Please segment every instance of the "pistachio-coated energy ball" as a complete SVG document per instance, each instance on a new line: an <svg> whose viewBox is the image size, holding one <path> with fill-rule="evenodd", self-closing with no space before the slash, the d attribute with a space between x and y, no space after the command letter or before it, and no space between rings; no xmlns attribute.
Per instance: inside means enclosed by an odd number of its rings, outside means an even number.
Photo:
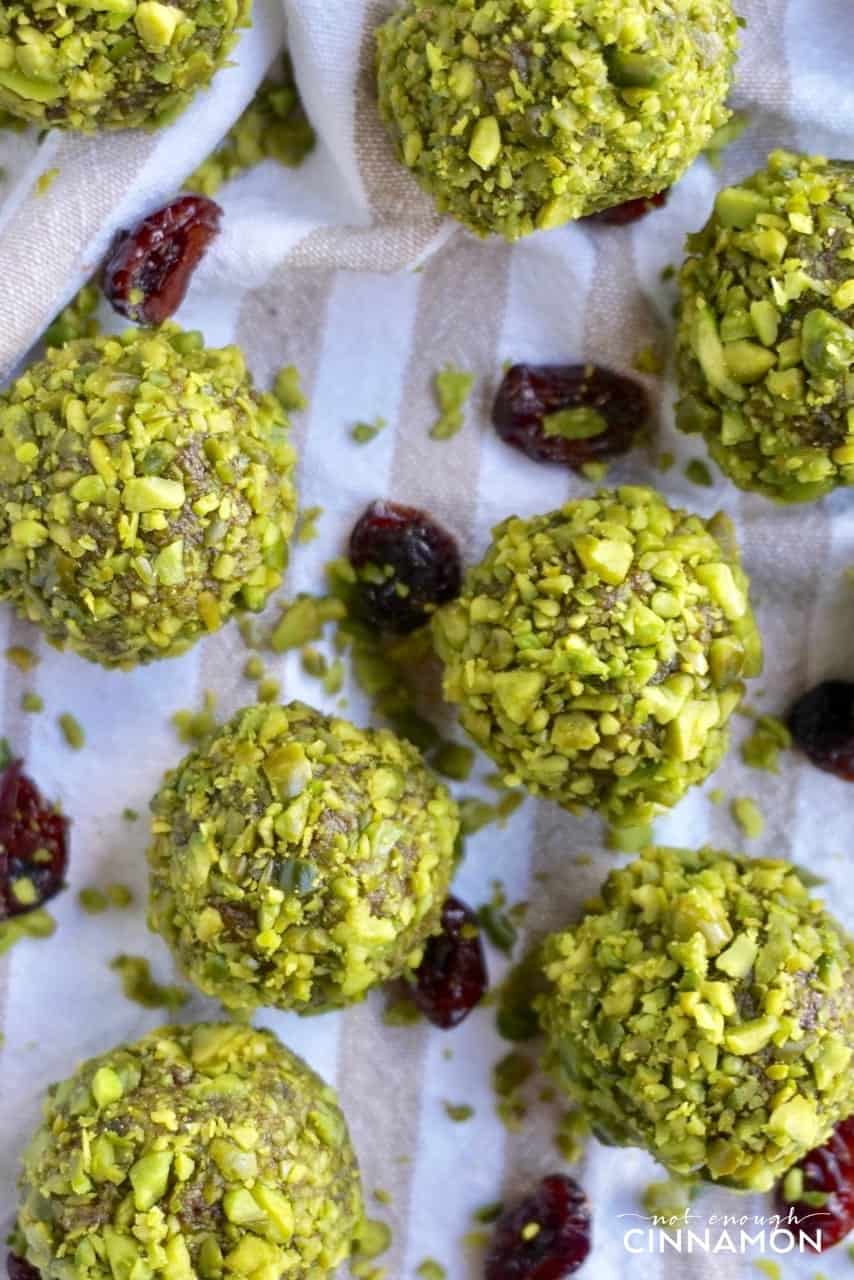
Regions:
<svg viewBox="0 0 854 1280"><path fill-rule="evenodd" d="M152 803L150 923L168 942L182 971L202 990L233 1010L269 1005L305 1013L344 1006L362 998L371 986L417 968L426 940L437 931L450 878L459 823L456 804L427 767L416 749L387 730L361 729L296 702L283 707L262 705L243 710L168 775Z"/></svg>
<svg viewBox="0 0 854 1280"><path fill-rule="evenodd" d="M677 1175L710 1179L744 1190L768 1190L793 1163L827 1139L834 1125L854 1111L854 1083L850 1068L854 1043L854 980L852 944L838 924L810 894L797 869L786 862L750 858L713 850L650 849L626 867L613 872L579 924L547 940L543 955L549 993L539 998L539 1013L549 1044L547 1062L571 1097L583 1107L605 1142L643 1147Z"/></svg>
<svg viewBox="0 0 854 1280"><path fill-rule="evenodd" d="M82 338L52 349L0 395L0 598L12 602L23 617L41 626L49 641L108 667L126 667L182 653L201 636L218 628L236 610L261 608L282 577L295 518L294 455L282 409L274 396L255 392L238 348L205 349L199 335L168 325L156 331L132 330L119 337Z"/></svg>
<svg viewBox="0 0 854 1280"><path fill-rule="evenodd" d="M728 0L482 0L406 0L377 32L379 106L399 156L443 212L449 212L480 236L497 233L510 240L670 188L729 116L725 106L737 45L737 20Z"/></svg>
<svg viewBox="0 0 854 1280"><path fill-rule="evenodd" d="M348 1256L362 1213L360 1178L347 1129L333 1091L270 1033L239 1024L167 1026L82 1064L71 1077L49 1090L42 1122L22 1160L21 1199L12 1247L46 1280L113 1280L147 1276L155 1280L211 1280L223 1276L264 1280L322 1280Z"/></svg>
<svg viewBox="0 0 854 1280"><path fill-rule="evenodd" d="M813 500L840 486L854 484L854 163L774 151L766 168L738 185L720 191L706 228L688 239L689 255L681 271L681 309L678 338L678 374L682 393L677 409L677 423L684 431L702 433L715 462L738 486L787 502Z"/></svg>
<svg viewBox="0 0 854 1280"><path fill-rule="evenodd" d="M761 670L761 646L730 522L720 514L710 521L670 507L651 489L626 486L571 502L556 511L529 519L510 518L497 527L483 561L468 573L460 599L438 611L433 622L437 651L445 663L444 696L459 705L462 725L499 766L508 785L520 785L573 811L597 809L616 825L641 824L679 800L689 786L708 777L727 749L727 722L744 694L743 680Z"/></svg>
<svg viewBox="0 0 854 1280"><path fill-rule="evenodd" d="M71 4L58 0L14 1L0 5L0 109L39 125L88 131L141 127L152 128L168 124L187 106L199 88L206 86L233 46L237 29L250 23L251 0L78 0Z"/></svg>

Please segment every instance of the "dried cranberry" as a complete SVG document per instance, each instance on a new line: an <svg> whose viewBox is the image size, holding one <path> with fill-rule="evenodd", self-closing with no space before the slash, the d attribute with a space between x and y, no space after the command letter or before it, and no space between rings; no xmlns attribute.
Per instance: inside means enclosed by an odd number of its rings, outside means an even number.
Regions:
<svg viewBox="0 0 854 1280"><path fill-rule="evenodd" d="M185 297L192 275L208 246L219 232L222 210L215 202L201 195L187 195L178 198L145 219L132 231L119 233L104 270L104 292L114 309L135 322L158 325L173 315Z"/></svg>
<svg viewBox="0 0 854 1280"><path fill-rule="evenodd" d="M371 504L357 522L350 536L349 555L355 570L371 569L369 573L359 573L359 604L364 617L374 626L400 633L410 632L423 625L433 608L456 597L460 590L462 575L460 555L454 538L428 514L415 508L380 500Z"/></svg>
<svg viewBox="0 0 854 1280"><path fill-rule="evenodd" d="M580 221L612 226L621 226L633 223L643 218L656 209L663 207L667 202L669 195L669 189L652 196L633 199L585 217Z"/></svg>
<svg viewBox="0 0 854 1280"><path fill-rule="evenodd" d="M7 1256L7 1271L9 1280L40 1280L41 1272L20 1255L9 1252Z"/></svg>
<svg viewBox="0 0 854 1280"><path fill-rule="evenodd" d="M0 775L0 920L35 909L54 896L63 888L67 861L67 819L43 800L35 784L23 774L21 761L12 761ZM19 901L14 891L15 881L28 881L34 891L33 900Z"/></svg>
<svg viewBox="0 0 854 1280"><path fill-rule="evenodd" d="M821 683L798 699L789 714L789 726L796 744L816 766L848 781L854 781L854 683L835 680Z"/></svg>
<svg viewBox="0 0 854 1280"><path fill-rule="evenodd" d="M780 1211L787 1215L787 1228L799 1230L811 1240L817 1238L820 1232L820 1253L838 1243L854 1228L854 1115L839 1124L826 1144L809 1152L795 1167L802 1171L804 1192L827 1196L824 1203L809 1204L806 1200L791 1202L785 1199L782 1182L777 1191L777 1204Z"/></svg>
<svg viewBox="0 0 854 1280"><path fill-rule="evenodd" d="M517 364L508 370L499 388L492 411L492 420L499 437L534 460L559 463L577 468L590 461L623 453L631 447L635 435L649 420L650 406L646 391L634 380L593 365L537 365ZM545 419L567 410L591 411L603 420L602 430L585 438L571 438L557 432L547 433Z"/></svg>
<svg viewBox="0 0 854 1280"><path fill-rule="evenodd" d="M442 932L428 940L421 964L416 972L413 998L419 1010L434 1025L443 1029L450 1029L460 1024L483 997L488 985L486 962L475 915L470 908L452 895L444 903L441 919Z"/></svg>
<svg viewBox="0 0 854 1280"><path fill-rule="evenodd" d="M592 1228L589 1202L581 1187L568 1175L552 1175L543 1179L534 1193L498 1219L486 1258L485 1271L486 1280L556 1280L574 1273L586 1259L591 1248Z"/></svg>

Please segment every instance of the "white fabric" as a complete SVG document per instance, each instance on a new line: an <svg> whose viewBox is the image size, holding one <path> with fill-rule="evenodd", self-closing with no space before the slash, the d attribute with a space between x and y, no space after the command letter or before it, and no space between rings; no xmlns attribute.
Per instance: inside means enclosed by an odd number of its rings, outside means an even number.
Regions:
<svg viewBox="0 0 854 1280"><path fill-rule="evenodd" d="M397 170L376 118L370 87L370 28L388 5L359 0L290 0L289 37L304 98L322 139L316 154L297 172L266 164L223 189L224 231L197 275L179 319L214 343L238 339L262 385L285 362L300 365L311 408L295 418L302 503L325 507L318 540L295 550L287 591L321 591L323 563L342 550L351 523L369 499L383 495L428 506L455 531L469 560L482 552L491 525L511 511L534 514L588 488L577 476L529 462L500 443L488 425L489 404L504 360L593 360L629 371L634 353L651 342L668 349L674 292L659 276L706 214L717 186L757 167L770 147L784 144L854 156L854 33L848 0L742 0L747 23L735 100L751 114L751 129L725 156L721 174L698 161L663 209L633 228L595 231L576 227L540 235L514 247L478 242L449 224L439 225L406 174ZM182 754L167 717L215 688L224 714L251 699L252 687L240 677L247 650L232 626L178 660L128 674L106 673L46 648L32 631L0 609L0 644L30 644L42 660L29 677L0 662L3 730L47 792L60 797L74 820L71 890L54 904L58 934L0 959L0 1120L0 1203L11 1216L16 1158L47 1082L66 1073L75 1059L157 1024L159 1018L125 1002L106 963L118 950L147 954L162 981L171 975L166 949L144 929L144 821L129 826L119 817L125 805L144 810L162 770ZM485 1009L454 1033L382 1027L375 996L361 1009L309 1021L267 1013L259 1016L338 1084L364 1167L366 1188L387 1187L394 1238L388 1275L406 1280L427 1255L442 1261L451 1280L470 1274L461 1239L478 1204L521 1193L537 1175L562 1167L551 1144L555 1114L536 1103L521 1134L507 1135L494 1117L488 1069L506 1048ZM267 0L230 69L185 119L160 139L47 140L34 160L19 137L6 138L19 179L0 220L0 369L13 366L56 309L90 273L114 229L159 202L219 139L276 53L281 27L276 0ZM768 652L766 671L748 693L751 705L780 713L808 684L827 676L854 678L854 589L842 571L854 562L854 499L849 491L807 508L781 509L717 480L710 490L690 485L681 467L704 450L672 429L672 380L647 380L656 410L655 438L613 467L609 478L658 484L673 501L710 513L722 504L736 520ZM787 755L777 778L746 769L735 747L716 776L657 825L662 842L742 844L726 805L712 805L709 790L758 798L768 825L750 852L791 856L827 878L826 895L845 922L854 924L850 850L854 789ZM528 900L532 931L572 919L612 865L599 824L529 800L503 830L491 826L470 842L457 884L461 897L479 905L500 877L511 901ZM628 1270L640 1280L748 1280L760 1255L628 1255L622 1233L655 1166L640 1153L607 1151L593 1144L578 1171L595 1204L597 1249L582 1276L619 1280ZM478 377L464 430L451 444L431 441L431 375L449 359ZM135 911L87 918L75 901L79 887L114 880L130 882L138 894ZM852 1267L844 1248L819 1260L782 1258L786 1277L845 1276ZM290 658L271 661L287 692L331 710L335 706ZM767 1213L767 1202L708 1191L694 1206L695 1213ZM87 728L87 747L73 754L61 742L54 717L73 711ZM372 444L352 444L349 426L381 414L390 425ZM47 701L44 716L25 716L18 706L24 689L36 689ZM442 1100L475 1105L471 1121L454 1126L443 1113ZM38 201L28 188L62 157L60 178ZM348 683L346 715L366 720L365 699ZM662 475L652 461L667 449L678 454L674 468ZM505 962L489 953L495 980ZM196 999L193 1014L216 1010ZM737 719L736 743L750 726Z"/></svg>

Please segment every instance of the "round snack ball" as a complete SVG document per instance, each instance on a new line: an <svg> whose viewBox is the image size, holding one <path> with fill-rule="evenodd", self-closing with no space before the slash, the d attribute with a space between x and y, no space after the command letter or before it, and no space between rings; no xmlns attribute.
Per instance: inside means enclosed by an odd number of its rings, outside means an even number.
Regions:
<svg viewBox="0 0 854 1280"><path fill-rule="evenodd" d="M485 557L467 576L461 597L435 614L433 626L437 651L445 663L444 696L460 705L460 723L501 768L507 786L522 785L574 812L595 808L616 825L642 824L679 800L689 786L706 778L718 764L727 746L726 722L743 697L743 679L761 670L761 643L748 599L748 580L740 566L730 521L720 513L710 521L667 506L662 497L647 488L627 486L568 503L557 511L526 520L514 517L497 526Z"/></svg>
<svg viewBox="0 0 854 1280"><path fill-rule="evenodd" d="M20 1205L13 1245L46 1280L114 1280L118 1277L161 1277L165 1280L212 1280L223 1275L265 1280L321 1280L348 1256L363 1210L358 1166L334 1091L269 1032L233 1023L163 1027L84 1063L69 1079L49 1089L42 1122L23 1158Z"/></svg>
<svg viewBox="0 0 854 1280"><path fill-rule="evenodd" d="M788 502L813 500L841 485L854 485L854 415L851 408L854 373L854 163L776 152L769 157L767 167L739 185L720 191L706 228L688 239L689 255L680 273L681 301L678 341L678 373L681 391L676 420L683 431L703 434L713 459L739 487Z"/></svg>
<svg viewBox="0 0 854 1280"><path fill-rule="evenodd" d="M249 25L252 0L101 0L70 4L60 0L14 1L0 5L0 109L39 125L88 131L163 126L175 119L202 86L207 85L234 45L237 28Z"/></svg>
<svg viewBox="0 0 854 1280"><path fill-rule="evenodd" d="M78 339L51 351L0 395L0 599L11 601L22 616L41 626L50 642L108 667L124 667L182 653L206 632L215 631L237 608L259 609L281 581L297 503L292 478L295 460L282 410L274 396L255 392L238 348L204 349L199 335L168 325L156 331L131 330L121 336Z"/></svg>
<svg viewBox="0 0 854 1280"><path fill-rule="evenodd" d="M717 851L653 848L607 878L601 893L577 926L548 938L542 951L549 992L538 998L539 1015L548 1041L547 1064L607 1143L645 1147L673 1173L716 1180L741 1189L766 1190L797 1160L828 1137L834 1125L854 1110L854 1084L849 1067L854 1046L854 948L842 929L815 899L792 864Z"/></svg>
<svg viewBox="0 0 854 1280"><path fill-rule="evenodd" d="M344 1006L362 998L370 987L416 968L427 938L439 930L441 910L449 885L459 824L456 803L428 769L416 749L387 730L361 729L296 702L283 706L262 705L244 709L168 775L153 801L153 842L150 849L150 923L168 942L181 969L196 986L235 1011L266 1005L305 1013Z"/></svg>
<svg viewBox="0 0 854 1280"><path fill-rule="evenodd" d="M379 104L399 156L444 213L448 211L479 235L497 233L511 240L641 197L656 195L676 181L731 114L723 104L730 86L737 45L737 20L728 0L597 0L407 0L377 32Z"/></svg>

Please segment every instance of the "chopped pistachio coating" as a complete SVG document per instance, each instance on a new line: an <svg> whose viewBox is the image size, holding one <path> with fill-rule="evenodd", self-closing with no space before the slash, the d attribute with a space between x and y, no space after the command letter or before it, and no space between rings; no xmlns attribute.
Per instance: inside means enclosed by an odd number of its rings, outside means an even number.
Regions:
<svg viewBox="0 0 854 1280"><path fill-rule="evenodd" d="M69 1079L49 1089L42 1122L23 1158L15 1246L46 1280L217 1280L224 1276L269 1280L321 1280L349 1255L362 1208L359 1171L335 1093L269 1032L235 1024L203 1024L165 1027L84 1063Z"/></svg>
<svg viewBox="0 0 854 1280"><path fill-rule="evenodd" d="M448 211L479 235L499 234L511 240L670 187L731 116L723 104L730 85L737 44L737 21L728 0L491 0L407 0L377 32L379 105L399 156L444 213Z"/></svg>
<svg viewBox="0 0 854 1280"><path fill-rule="evenodd" d="M854 947L820 902L812 899L796 869L784 861L754 860L720 851L653 848L607 878L601 893L575 928L550 936L544 947L544 970L551 989L536 1001L548 1042L547 1063L569 1094L585 1108L596 1130L610 1143L643 1146L675 1174L699 1176L743 1189L768 1190L789 1166L827 1139L834 1124L854 1110L854 1083L849 1066L854 1046Z"/></svg>
<svg viewBox="0 0 854 1280"><path fill-rule="evenodd" d="M242 711L168 775L152 803L150 925L168 941L182 970L200 989L234 1010L266 1004L307 1013L342 1006L361 999L370 987L418 966L426 939L439 928L440 911L447 892L459 823L456 805L413 746L386 730L361 729L296 702L285 706L259 705Z"/></svg>
<svg viewBox="0 0 854 1280"><path fill-rule="evenodd" d="M678 339L678 373L681 391L676 420L683 431L703 434L713 459L738 486L787 502L813 500L842 485L854 485L854 162L834 161L777 151L770 155L766 169L718 193L713 213L703 230L687 239L689 255L680 273L681 299Z"/></svg>
<svg viewBox="0 0 854 1280"><path fill-rule="evenodd" d="M199 88L207 85L234 45L236 29L249 24L252 0L76 0L72 5L62 0L14 1L0 5L0 109L39 125L88 131L137 127L155 128L170 123L187 106Z"/></svg>
<svg viewBox="0 0 854 1280"><path fill-rule="evenodd" d="M295 459L283 413L275 397L255 392L238 348L204 349L199 336L168 325L157 331L132 330L119 337L87 337L50 350L0 397L0 598L11 601L22 616L40 625L51 642L104 665L124 667L182 653L203 634L217 629L237 608L259 609L281 580L295 518L296 497L291 477Z"/></svg>
<svg viewBox="0 0 854 1280"><path fill-rule="evenodd" d="M488 554L468 573L461 598L437 612L433 622L436 647L445 664L444 693L459 705L461 725L500 766L507 786L522 785L574 812L597 808L615 825L639 825L672 804L716 767L727 747L727 722L744 694L743 679L761 670L761 644L748 599L748 580L740 566L730 521L720 513L710 521L667 506L662 497L648 488L627 486L566 504L562 509L530 519L510 518L495 528Z"/></svg>

